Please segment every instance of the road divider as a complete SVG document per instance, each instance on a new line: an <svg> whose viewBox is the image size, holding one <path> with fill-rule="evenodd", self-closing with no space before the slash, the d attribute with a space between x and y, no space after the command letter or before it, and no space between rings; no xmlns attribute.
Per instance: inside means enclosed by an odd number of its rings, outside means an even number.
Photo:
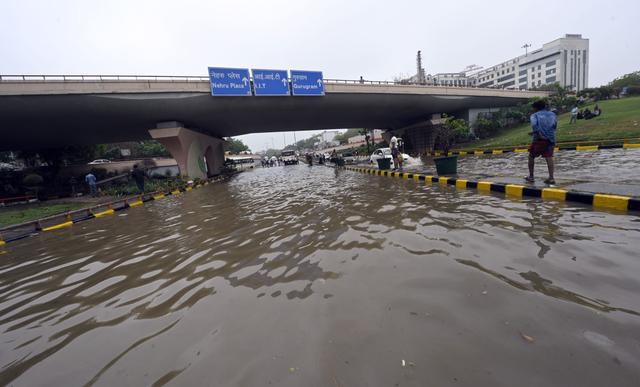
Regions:
<svg viewBox="0 0 640 387"><path fill-rule="evenodd" d="M459 189L474 189L484 192L504 193L506 197L514 197L518 198L529 197L540 198L544 200L565 201L587 204L597 208L624 211L640 211L640 198L626 196L565 190L557 188L544 188L522 185L497 183L489 181L477 181L448 177L440 177L411 173L402 173L385 170L378 170L366 168L346 167L347 170L380 176L397 177L403 177L408 180L430 184L436 183L441 186L452 185Z"/></svg>
<svg viewBox="0 0 640 387"><path fill-rule="evenodd" d="M37 220L9 226L0 229L0 246L3 246L10 242L25 238L39 233L57 230L70 227L77 223L91 219L112 215L117 211L140 206L152 201L160 200L168 196L176 196L205 186L209 184L229 179L232 175L225 175L225 176L213 178L201 184L197 184L194 186L185 186L166 192L153 192L148 194L140 195L102 204L92 207L73 211Z"/></svg>
<svg viewBox="0 0 640 387"><path fill-rule="evenodd" d="M589 151L605 149L635 149L640 148L640 143L621 143L617 144L606 144L584 145L566 145L558 144L554 149L554 151ZM520 146L519 147L496 149L486 149L459 151L450 151L445 154L448 156L454 156L473 155L477 156L486 155L498 155L508 153L527 153L529 150ZM426 154L434 157L446 155L441 151L431 151Z"/></svg>

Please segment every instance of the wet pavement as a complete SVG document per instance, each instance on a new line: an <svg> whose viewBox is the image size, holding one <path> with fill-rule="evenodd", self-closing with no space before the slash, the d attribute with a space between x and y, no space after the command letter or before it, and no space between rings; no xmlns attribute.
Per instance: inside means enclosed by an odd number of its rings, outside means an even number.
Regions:
<svg viewBox="0 0 640 387"><path fill-rule="evenodd" d="M640 386L640 262L637 251L640 234L639 216L593 211L587 206L530 199L512 200L486 193L318 167L298 166L267 168L243 173L227 181L54 232L45 233L0 247L0 383L19 386L74 385L351 386Z"/></svg>

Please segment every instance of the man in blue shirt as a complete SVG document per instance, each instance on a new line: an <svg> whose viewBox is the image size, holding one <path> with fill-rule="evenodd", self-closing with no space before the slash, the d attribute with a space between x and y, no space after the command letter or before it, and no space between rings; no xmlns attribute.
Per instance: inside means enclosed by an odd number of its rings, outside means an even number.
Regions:
<svg viewBox="0 0 640 387"><path fill-rule="evenodd" d="M96 178L90 171L85 177L85 182L88 184L90 193L93 198L97 195L97 189Z"/></svg>
<svg viewBox="0 0 640 387"><path fill-rule="evenodd" d="M537 100L532 105L534 112L530 117L532 129L532 142L529 148L529 157L528 166L530 175L524 178L528 182L534 183L534 174L535 158L541 156L546 159L549 175L548 179L543 181L547 184L555 184L554 175L554 163L553 156L556 139L557 118L555 114L547 109L547 103L543 100Z"/></svg>

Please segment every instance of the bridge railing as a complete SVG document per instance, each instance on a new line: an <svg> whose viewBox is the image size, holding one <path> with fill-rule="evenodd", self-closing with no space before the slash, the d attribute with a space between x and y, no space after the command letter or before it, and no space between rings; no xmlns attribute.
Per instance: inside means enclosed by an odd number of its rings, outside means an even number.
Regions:
<svg viewBox="0 0 640 387"><path fill-rule="evenodd" d="M128 81L135 82L209 82L208 76L169 76L147 75L0 75L0 82L105 82L113 81L124 82ZM362 85L399 86L432 87L448 88L493 89L501 89L503 88L481 87L470 85L450 85L422 84L404 81L382 81L358 79L357 80L324 78L325 84ZM516 89L508 89L516 91ZM254 78L251 78L252 83Z"/></svg>
<svg viewBox="0 0 640 387"><path fill-rule="evenodd" d="M167 76L145 75L0 75L0 82L3 81L11 82L32 81L40 82L44 81L61 82L59 81L82 82L111 81L142 81L165 82L209 82L209 78L205 76Z"/></svg>

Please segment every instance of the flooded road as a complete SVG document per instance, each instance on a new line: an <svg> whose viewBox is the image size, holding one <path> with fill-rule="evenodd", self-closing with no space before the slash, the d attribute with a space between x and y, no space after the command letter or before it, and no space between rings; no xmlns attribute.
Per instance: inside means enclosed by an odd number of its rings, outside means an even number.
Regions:
<svg viewBox="0 0 640 387"><path fill-rule="evenodd" d="M600 150L578 151L560 151L554 153L554 158L557 178L574 182L584 182L595 181L603 183L616 183L640 185L640 168L637 167L640 162L640 149L604 149ZM458 173L466 178L471 177L500 177L505 176L522 178L528 174L528 153L505 153L497 155L466 155L458 157ZM415 171L435 175L435 167L431 156L423 160L411 157L404 166L404 170L411 172ZM544 178L548 174L546 164L543 158L536 158L535 175ZM366 163L362 164L375 168L376 164Z"/></svg>
<svg viewBox="0 0 640 387"><path fill-rule="evenodd" d="M54 232L46 233L0 247L0 383L19 386L74 385L347 386L640 386L640 217L632 215L592 211L590 207L532 199L516 200L445 186L428 186L409 181L303 165L255 170L207 187Z"/></svg>

